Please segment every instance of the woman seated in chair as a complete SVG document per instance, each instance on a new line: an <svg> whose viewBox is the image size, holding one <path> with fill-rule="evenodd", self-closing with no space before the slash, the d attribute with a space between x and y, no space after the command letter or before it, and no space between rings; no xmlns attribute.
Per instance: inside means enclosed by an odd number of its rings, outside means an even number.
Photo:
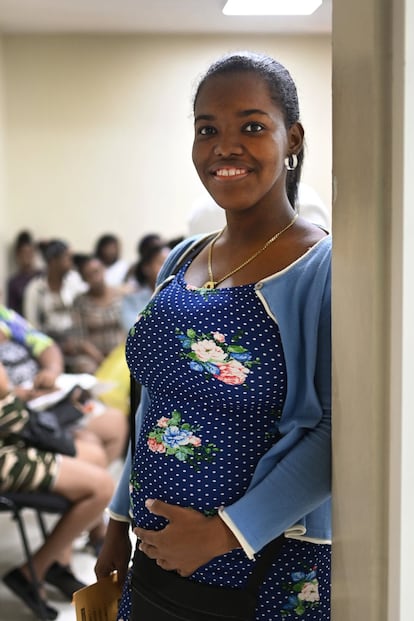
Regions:
<svg viewBox="0 0 414 621"><path fill-rule="evenodd" d="M113 479L106 469L106 457L102 447L95 445L93 453L89 444L75 439L76 457L60 455L30 447L16 441L16 435L25 424L29 415L24 403L10 390L10 383L4 367L0 362L0 492L48 492L60 494L69 500L72 504L59 520L44 542L32 557L34 570L40 585L44 582L54 585L71 601L73 592L86 585L75 578L70 567L73 540L100 521L103 511L112 495L114 484ZM42 615L36 589L31 580L31 574L27 563L8 572L3 578L5 584L38 616ZM57 617L58 611L46 602L43 587L41 587L40 595L44 603L47 618L52 620Z"/></svg>
<svg viewBox="0 0 414 621"><path fill-rule="evenodd" d="M72 356L71 371L78 373L95 373L98 367L104 360L120 343L125 341L126 333L123 329L121 321L121 307L122 295L117 288L109 286L105 281L105 269L103 264L98 258L91 256L85 256L78 261L78 271L89 288L75 298L72 311L73 321Z"/></svg>
<svg viewBox="0 0 414 621"><path fill-rule="evenodd" d="M63 371L64 365L62 353L57 345L50 337L36 329L19 314L0 304L0 362L5 368L14 393L26 402L45 392L52 391L59 376ZM124 413L118 409L107 405L95 399L90 399L85 410L85 416L74 430L74 436L84 445L83 453L86 460L94 462L96 452L104 455L106 466L123 456L128 432L128 421ZM103 519L100 524L90 531L88 545L95 554L99 553L106 529ZM33 387L27 388L27 383Z"/></svg>
<svg viewBox="0 0 414 621"><path fill-rule="evenodd" d="M0 362L4 365L11 384L14 388L15 393L26 402L42 393L53 390L57 379L64 369L64 363L62 353L54 341L44 333L34 328L30 323L17 313L0 304ZM89 440L90 445L97 444L104 449L108 464L123 456L127 433L127 421L125 415L116 408L106 406L95 400L90 402L89 406L90 415L85 417L80 428L76 432L79 439ZM33 384L30 389L26 389L27 384Z"/></svg>

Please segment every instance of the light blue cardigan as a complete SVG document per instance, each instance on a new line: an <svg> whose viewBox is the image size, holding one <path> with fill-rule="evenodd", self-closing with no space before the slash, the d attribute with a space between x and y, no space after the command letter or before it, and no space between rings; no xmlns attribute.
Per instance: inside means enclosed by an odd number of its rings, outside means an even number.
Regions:
<svg viewBox="0 0 414 621"><path fill-rule="evenodd" d="M269 316L278 324L287 368L287 393L280 425L281 438L259 461L249 487L244 496L223 510L223 518L233 525L254 552L258 551L268 542L284 532L289 536L327 543L331 538L331 519L330 502L331 480L331 312L330 286L331 264L331 236L326 236L287 268L258 282L254 289ZM109 508L112 518L127 521L130 507L129 494L130 454L128 454L120 480ZM171 252L160 274L160 284L156 292L173 278L171 274L177 264L190 255L200 238L189 238ZM136 417L138 433L149 404L148 392L143 387L140 405Z"/></svg>

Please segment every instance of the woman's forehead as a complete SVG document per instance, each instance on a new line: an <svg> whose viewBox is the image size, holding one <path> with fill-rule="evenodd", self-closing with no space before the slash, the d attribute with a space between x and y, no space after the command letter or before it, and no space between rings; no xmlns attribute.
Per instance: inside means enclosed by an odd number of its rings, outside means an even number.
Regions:
<svg viewBox="0 0 414 621"><path fill-rule="evenodd" d="M279 108L271 96L268 85L262 76L251 72L241 72L243 73L218 75L210 77L199 91L195 106L195 115L196 119L200 115L209 114L210 110L214 107L216 112L229 106L234 109L245 110L267 109L270 107L275 108Z"/></svg>
<svg viewBox="0 0 414 621"><path fill-rule="evenodd" d="M268 85L262 77L251 72L213 76L207 80L200 90L197 99L195 107L197 109L217 100L232 100L235 102L242 100L250 103L254 107L256 101L272 101L271 98Z"/></svg>

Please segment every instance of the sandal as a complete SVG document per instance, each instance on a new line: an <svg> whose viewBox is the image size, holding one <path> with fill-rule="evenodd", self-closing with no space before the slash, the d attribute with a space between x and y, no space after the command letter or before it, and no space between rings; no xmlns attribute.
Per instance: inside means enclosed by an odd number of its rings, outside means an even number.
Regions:
<svg viewBox="0 0 414 621"><path fill-rule="evenodd" d="M52 585L61 591L62 594L70 601L72 601L73 593L86 586L86 584L78 580L71 571L69 566L65 566L55 561L48 570L45 576L45 582Z"/></svg>
<svg viewBox="0 0 414 621"><path fill-rule="evenodd" d="M17 568L7 573L3 578L4 584L18 597L24 602L39 619L52 621L58 617L58 610L48 605L46 601L42 598L34 586L25 576L19 568Z"/></svg>

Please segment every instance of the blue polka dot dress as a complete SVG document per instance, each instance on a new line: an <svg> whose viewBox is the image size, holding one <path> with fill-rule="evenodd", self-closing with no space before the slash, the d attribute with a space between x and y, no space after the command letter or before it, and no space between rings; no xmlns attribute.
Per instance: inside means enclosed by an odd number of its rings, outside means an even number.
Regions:
<svg viewBox="0 0 414 621"><path fill-rule="evenodd" d="M150 514L143 504L147 498L157 498L169 503L193 508L207 515L215 515L220 507L230 505L245 493L259 460L279 438L278 427L283 410L287 381L283 350L277 325L267 314L252 285L213 290L197 289L185 283L185 265L173 280L152 299L129 334L126 351L129 368L136 379L148 389L151 402L139 436L131 473L131 502L135 524L147 529L162 529L166 523L164 518ZM330 551L328 546L287 539L261 587L255 621L280 619L329 620ZM196 571L190 579L203 583L239 588L245 585L254 565L241 548L213 560ZM127 580L118 618L129 619L130 598ZM132 621L149 621L137 617Z"/></svg>

